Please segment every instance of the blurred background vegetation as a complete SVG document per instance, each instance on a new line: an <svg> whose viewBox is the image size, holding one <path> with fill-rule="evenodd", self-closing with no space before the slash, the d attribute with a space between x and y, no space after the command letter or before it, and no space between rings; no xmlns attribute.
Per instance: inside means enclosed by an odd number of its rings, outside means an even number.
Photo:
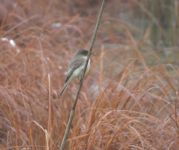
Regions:
<svg viewBox="0 0 179 150"><path fill-rule="evenodd" d="M121 149L167 149L176 150L179 146L179 119L178 115L179 107L178 101L179 97L179 27L179 0L107 0L102 20L95 44L92 59L92 71L85 81L80 97L75 119L68 142L70 150L98 149L115 150L117 147ZM0 149L26 149L39 150L43 149L50 150L56 150L65 130L66 123L75 93L76 89L75 84L70 85L62 100L52 98L52 93L58 91L62 86L64 81L66 69L71 58L78 49L83 48L88 48L94 27L101 0L0 0L0 96Z"/></svg>
<svg viewBox="0 0 179 150"><path fill-rule="evenodd" d="M107 18L109 19L105 19L105 24L101 25L105 28L104 33L111 32L115 32L117 38L123 38L124 34L126 34L125 29L129 30L132 35L136 39L146 46L149 46L158 53L161 57L169 60L169 62L176 62L178 55L178 48L179 42L178 38L179 30L178 32L179 21L178 17L179 13L179 5L177 0L130 0L132 1L124 0L113 0L107 2L105 13ZM16 0L17 1L9 0L1 0L0 9L0 18L1 28L6 29L6 30L14 26L17 22L21 21L25 18L32 17L32 16L36 18L32 19L34 23L43 23L43 19L51 16L56 17L56 21L63 16L61 15L74 16L80 15L83 18L88 18L96 15L99 5L100 0L88 0L84 1L78 0L70 1L72 0L67 0L63 1L59 0L50 0L52 1L44 0L38 0L35 4L33 0L24 1Z"/></svg>

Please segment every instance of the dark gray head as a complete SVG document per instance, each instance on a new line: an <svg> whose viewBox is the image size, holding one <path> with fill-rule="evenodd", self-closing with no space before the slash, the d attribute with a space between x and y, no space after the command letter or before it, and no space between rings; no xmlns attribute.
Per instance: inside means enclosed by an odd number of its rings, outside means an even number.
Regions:
<svg viewBox="0 0 179 150"><path fill-rule="evenodd" d="M80 49L77 53L76 55L85 56L87 56L89 51L84 49Z"/></svg>

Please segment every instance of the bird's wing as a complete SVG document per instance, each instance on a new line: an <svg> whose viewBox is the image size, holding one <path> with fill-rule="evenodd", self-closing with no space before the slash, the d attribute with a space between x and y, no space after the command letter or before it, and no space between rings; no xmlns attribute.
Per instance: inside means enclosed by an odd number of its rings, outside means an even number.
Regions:
<svg viewBox="0 0 179 150"><path fill-rule="evenodd" d="M75 59L69 64L69 68L72 68L74 70L83 65L86 60L87 59L81 58L77 58L79 59Z"/></svg>
<svg viewBox="0 0 179 150"><path fill-rule="evenodd" d="M68 81L75 70L84 64L85 59L78 58L80 59L73 59L75 60L71 61L71 64L70 62L68 69L69 67L67 74L67 76L65 80L65 83Z"/></svg>

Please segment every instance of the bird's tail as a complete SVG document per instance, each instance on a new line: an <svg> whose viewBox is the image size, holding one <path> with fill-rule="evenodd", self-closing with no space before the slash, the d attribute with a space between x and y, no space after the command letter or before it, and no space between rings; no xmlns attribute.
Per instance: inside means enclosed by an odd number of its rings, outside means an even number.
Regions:
<svg viewBox="0 0 179 150"><path fill-rule="evenodd" d="M58 95L61 97L65 91L67 89L68 85L69 82L66 82L61 90Z"/></svg>
<svg viewBox="0 0 179 150"><path fill-rule="evenodd" d="M64 85L59 94L60 98L61 97L67 88L69 84L73 78L71 77L66 80L65 81Z"/></svg>

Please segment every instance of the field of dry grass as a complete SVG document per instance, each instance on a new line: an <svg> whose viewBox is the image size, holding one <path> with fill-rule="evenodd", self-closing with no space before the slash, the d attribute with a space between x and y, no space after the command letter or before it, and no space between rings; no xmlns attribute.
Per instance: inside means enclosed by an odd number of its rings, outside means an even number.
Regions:
<svg viewBox="0 0 179 150"><path fill-rule="evenodd" d="M119 17L120 9L128 9L132 7L116 0L112 3L107 3L100 28L94 48L94 54L92 57L92 68L89 76L85 79L78 103L75 116L68 140L68 144L66 149L73 150L176 150L179 146L179 74L178 58L179 54L177 46L171 48L168 57L160 55L151 45L149 38L150 30L146 29L141 39L135 37L134 33L140 33L140 29L133 25L124 21ZM0 141L0 149L5 150L57 150L63 136L72 104L77 90L77 81L71 84L62 98L53 99L53 93L62 88L68 63L76 51L80 48L88 48L90 39L93 31L100 2L96 4L92 0L87 3L76 0L73 4L66 0L65 2L54 0L50 1L46 0L34 0L24 1L16 0L16 2L9 1L4 1L0 7L1 14L0 19L1 24L0 31L1 35L0 44ZM7 18L2 20L1 15Z"/></svg>

